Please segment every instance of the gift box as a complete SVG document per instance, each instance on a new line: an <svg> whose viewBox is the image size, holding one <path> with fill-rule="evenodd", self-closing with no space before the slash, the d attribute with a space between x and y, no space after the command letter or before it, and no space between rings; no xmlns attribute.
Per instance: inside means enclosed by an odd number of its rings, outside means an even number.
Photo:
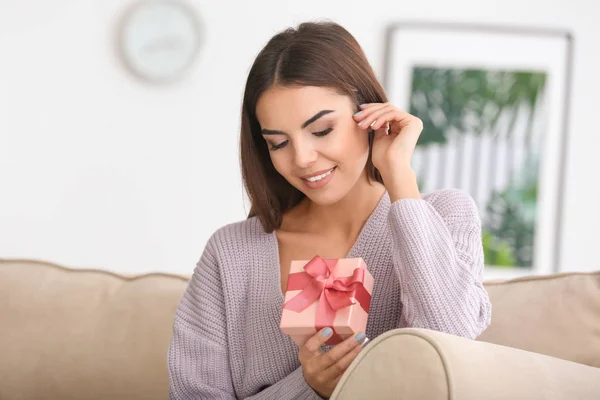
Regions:
<svg viewBox="0 0 600 400"><path fill-rule="evenodd" d="M281 320L280 329L294 340L300 346L304 344L308 338L324 327L330 327L335 331L326 344L330 345L339 343L345 339L358 333L365 332L374 281L363 259L357 258L324 259L316 255L312 260L295 260L291 262Z"/></svg>

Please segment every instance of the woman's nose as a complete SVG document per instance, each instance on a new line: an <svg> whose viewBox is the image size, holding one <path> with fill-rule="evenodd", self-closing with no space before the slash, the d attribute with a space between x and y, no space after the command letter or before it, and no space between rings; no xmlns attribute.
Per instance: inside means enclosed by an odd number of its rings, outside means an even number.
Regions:
<svg viewBox="0 0 600 400"><path fill-rule="evenodd" d="M318 154L316 150L309 141L305 141L295 143L294 148L294 161L299 168L305 168L309 167L317 160Z"/></svg>

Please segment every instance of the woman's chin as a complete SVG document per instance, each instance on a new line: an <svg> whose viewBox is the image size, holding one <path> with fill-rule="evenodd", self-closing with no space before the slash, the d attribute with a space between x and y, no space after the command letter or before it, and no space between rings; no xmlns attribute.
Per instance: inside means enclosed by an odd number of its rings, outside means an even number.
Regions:
<svg viewBox="0 0 600 400"><path fill-rule="evenodd" d="M329 206L337 203L347 195L347 192L336 191L334 190L316 192L304 191L303 192L310 201L316 205L323 206Z"/></svg>

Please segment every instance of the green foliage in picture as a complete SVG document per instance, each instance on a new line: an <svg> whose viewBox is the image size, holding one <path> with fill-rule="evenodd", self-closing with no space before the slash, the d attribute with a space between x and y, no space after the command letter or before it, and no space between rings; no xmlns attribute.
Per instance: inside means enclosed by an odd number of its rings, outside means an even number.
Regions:
<svg viewBox="0 0 600 400"><path fill-rule="evenodd" d="M530 111L529 124L533 123L533 112L546 82L546 74L541 72L473 69L456 69L425 67L414 67L411 88L410 113L419 117L423 121L424 127L418 145L423 146L433 143L445 143L447 139L447 132L451 129L461 133L473 133L477 135L487 132L497 132L499 119L504 112L509 112L511 117L508 127L509 134L517 120L519 106L528 105Z"/></svg>
<svg viewBox="0 0 600 400"><path fill-rule="evenodd" d="M484 227L482 234L482 241L484 253L484 260L486 264L502 267L513 267L516 263L512 248L508 242L497 237Z"/></svg>
<svg viewBox="0 0 600 400"><path fill-rule="evenodd" d="M486 264L500 266L506 264L507 258L503 256L498 260L498 251L509 245L512 261L511 265L519 267L530 267L533 262L533 252L537 198L537 177L538 165L537 160L530 159L523 169L519 181L511 184L502 191L493 193L491 199L488 203L484 223L484 231L493 237L487 241L488 251L490 259L486 259Z"/></svg>

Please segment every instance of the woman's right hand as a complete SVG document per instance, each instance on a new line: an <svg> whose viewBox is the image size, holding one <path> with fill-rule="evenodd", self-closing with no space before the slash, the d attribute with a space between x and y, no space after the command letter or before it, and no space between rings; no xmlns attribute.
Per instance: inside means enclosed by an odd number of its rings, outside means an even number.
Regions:
<svg viewBox="0 0 600 400"><path fill-rule="evenodd" d="M302 366L304 377L309 386L322 397L329 399L342 375L354 359L362 349L361 344L366 337L362 332L348 338L344 341L336 345L327 352L322 352L321 347L326 342L333 332L330 328L324 328L306 341L304 345L300 347L299 356L300 362Z"/></svg>

